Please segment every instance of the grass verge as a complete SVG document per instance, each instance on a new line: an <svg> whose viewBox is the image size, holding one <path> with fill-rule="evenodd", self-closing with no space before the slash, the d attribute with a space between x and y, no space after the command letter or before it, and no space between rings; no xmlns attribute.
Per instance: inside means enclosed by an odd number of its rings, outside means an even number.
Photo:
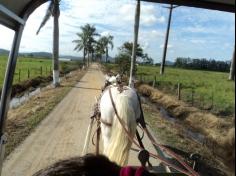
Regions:
<svg viewBox="0 0 236 176"><path fill-rule="evenodd" d="M143 104L143 106L145 118L147 122L153 131L159 142L172 150L177 154L181 156L188 162L190 161L189 158L191 154L196 153L201 155L201 157L198 161L197 166L197 171L200 175L205 176L217 175L218 176L224 176L226 175L225 171L226 169L222 163L217 160L216 159L210 150L206 147L194 141L183 135L181 126L177 126L164 118L162 116L158 110L154 108L150 107L151 106L147 104Z"/></svg>
<svg viewBox="0 0 236 176"><path fill-rule="evenodd" d="M209 113L205 113L194 107L190 107L184 103L179 101L175 100L175 98L162 93L162 92L155 89L146 85L142 85L138 87L139 92L144 96L148 97L151 101L165 108L170 114L181 122L183 128L189 128L199 133L205 135L206 139L204 143L205 147L208 148L212 156L221 160L227 166L232 170L234 170L235 156L235 135L234 133L235 129L234 122L234 118L220 118ZM164 129L168 128L164 125L163 127L158 126L154 126L154 129ZM181 135L179 138L173 139L173 143L178 142L177 140L181 139ZM179 134L184 135L180 130ZM184 143L188 142L187 140L182 142ZM196 152L197 148L195 147Z"/></svg>

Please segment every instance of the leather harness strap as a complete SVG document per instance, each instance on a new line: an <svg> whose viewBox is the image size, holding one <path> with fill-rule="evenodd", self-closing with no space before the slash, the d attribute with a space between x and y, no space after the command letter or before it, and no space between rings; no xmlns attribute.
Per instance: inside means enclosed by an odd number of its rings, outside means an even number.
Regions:
<svg viewBox="0 0 236 176"><path fill-rule="evenodd" d="M117 118L119 121L121 125L125 131L127 136L131 142L132 142L138 147L144 149L138 144L139 143L132 138L130 134L126 127L125 123L120 117L117 111L116 105L115 105L111 90L111 88L109 88L109 93L112 105L114 109L115 115L116 113Z"/></svg>
<svg viewBox="0 0 236 176"><path fill-rule="evenodd" d="M107 122L102 119L100 119L100 122L106 126L111 128L112 126L112 124Z"/></svg>

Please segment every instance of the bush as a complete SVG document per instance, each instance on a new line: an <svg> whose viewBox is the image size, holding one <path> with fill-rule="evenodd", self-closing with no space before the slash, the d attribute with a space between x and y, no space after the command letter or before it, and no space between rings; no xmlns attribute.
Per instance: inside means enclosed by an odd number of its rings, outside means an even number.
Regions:
<svg viewBox="0 0 236 176"><path fill-rule="evenodd" d="M131 63L131 59L130 55L121 53L122 54L120 54L115 58L116 62L118 65L118 69L119 73L127 75L129 75L130 71ZM137 71L137 67L135 65L135 72Z"/></svg>

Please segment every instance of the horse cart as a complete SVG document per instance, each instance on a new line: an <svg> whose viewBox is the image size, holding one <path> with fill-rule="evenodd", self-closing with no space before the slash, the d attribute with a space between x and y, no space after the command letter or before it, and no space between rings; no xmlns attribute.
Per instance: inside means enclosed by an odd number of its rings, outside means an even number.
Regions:
<svg viewBox="0 0 236 176"><path fill-rule="evenodd" d="M16 66L19 49L24 28L29 17L39 6L49 1L51 1L54 15L54 28L53 59L58 60L59 37L58 32L59 4L60 0L17 0L18 1L10 0L0 0L0 24L5 26L15 32L11 51L9 55L1 97L0 108L0 176L3 162L5 145L7 141L5 133L5 127L11 96L13 79ZM145 150L145 146L142 142L139 133L135 131L137 137L137 141L133 139L120 118L120 115L117 109L118 108L111 91L107 91L112 103L111 105L117 117L119 122L123 127L126 134L126 137L138 147L139 157L142 166L146 166L146 163L150 168L149 157L151 157L160 160L165 169L165 174L174 175L192 175L197 176L199 175L194 169L184 162L182 158L167 148L157 143L155 139L149 131L145 124L145 122L141 107L139 123L145 133L153 144L157 149L157 153L151 153ZM223 11L235 13L235 0L141 0L147 2L171 4L171 8L173 5L180 6L185 6ZM135 51L137 46L140 11L140 0L138 0L136 13L134 43L133 53L136 53ZM164 153L166 153L173 158L177 160L179 164L178 166L171 163L166 159ZM131 86L133 74L133 67L136 55L133 54L130 80L130 86ZM166 48L168 45L168 36L167 34L166 43ZM56 75L57 68L54 68L55 74ZM164 61L162 67L166 66ZM160 173L156 173L157 175L161 175ZM140 100L138 99L140 106Z"/></svg>

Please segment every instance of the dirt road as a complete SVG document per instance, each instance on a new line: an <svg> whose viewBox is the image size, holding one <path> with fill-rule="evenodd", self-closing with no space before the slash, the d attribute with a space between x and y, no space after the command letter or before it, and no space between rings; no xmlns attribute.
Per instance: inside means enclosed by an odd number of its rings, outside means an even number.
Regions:
<svg viewBox="0 0 236 176"><path fill-rule="evenodd" d="M88 125L90 121L89 117L91 114L93 105L95 102L95 97L100 95L102 85L104 84L104 76L97 65L92 65L88 72L76 86L72 90L38 127L5 161L3 167L3 176L30 176L37 171L59 160L74 156L78 156L81 155L86 133ZM136 152L131 152L130 161L130 165L139 165ZM145 138L144 142L153 152L154 150ZM94 148L91 144L90 148L90 152L94 152Z"/></svg>

